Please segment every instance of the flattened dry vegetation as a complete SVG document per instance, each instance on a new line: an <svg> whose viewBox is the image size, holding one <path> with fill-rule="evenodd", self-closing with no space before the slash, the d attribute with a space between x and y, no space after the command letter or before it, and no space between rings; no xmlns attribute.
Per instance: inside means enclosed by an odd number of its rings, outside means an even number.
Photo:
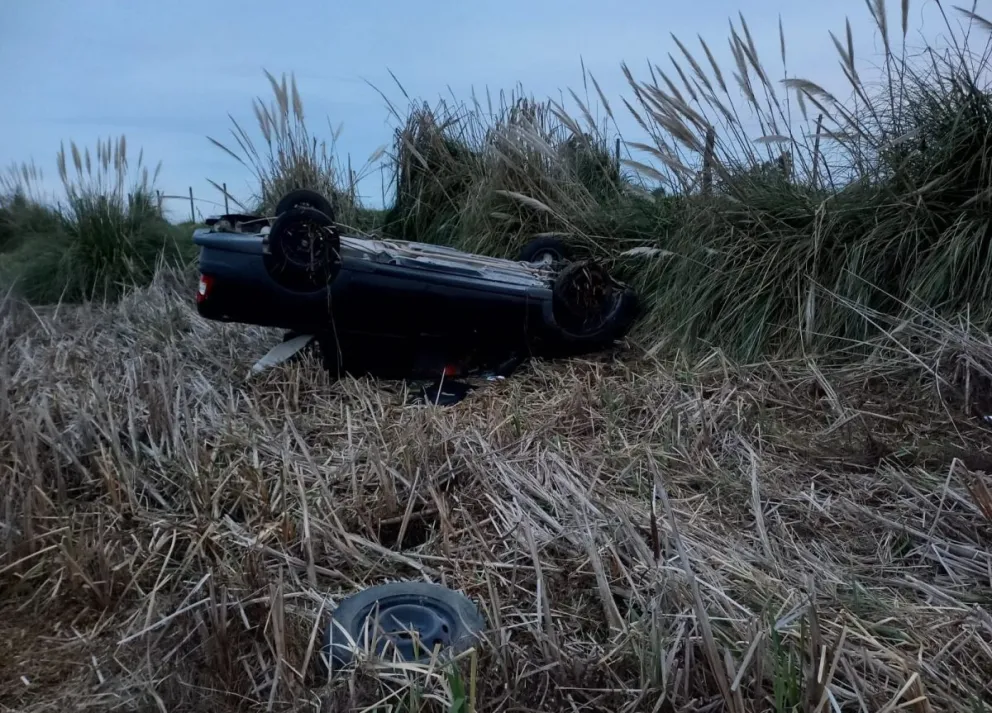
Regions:
<svg viewBox="0 0 992 713"><path fill-rule="evenodd" d="M408 407L399 384L329 379L311 358L248 379L250 363L280 337L264 329L205 323L194 314L185 253L146 176L128 172L124 142L97 146L96 172L74 143L58 161L68 209L39 204L33 166L0 177L0 280L17 289L0 302L0 708L21 711L484 711L988 713L992 694L992 362L988 203L992 190L989 22L972 6L941 13L949 45L909 51L910 3L867 3L884 53L877 74L858 74L852 31L831 35L855 99L850 103L787 71L785 29L778 23L781 66L761 60L744 17L730 25L731 66L722 71L702 36L670 53L675 75L653 64L641 79L623 66L633 96L621 102L649 137L626 155L594 117L592 94L612 121L610 103L590 74L575 119L562 106L513 96L432 110L413 103L388 158L396 182L392 208L371 212L355 196L356 174L307 129L295 81L268 75L275 102L253 105L264 145L235 123L231 152L259 181L254 208L264 209L290 188L317 188L335 201L345 226L506 256L534 235L560 235L627 272L648 308L631 345L616 355L532 365L449 408ZM370 585L397 580L438 582L477 601L488 625L483 640L452 663L421 665L364 658L328 682L316 664L327 616L342 599Z"/></svg>
<svg viewBox="0 0 992 713"><path fill-rule="evenodd" d="M205 324L194 315L183 278L163 270L152 284L114 306L87 305L38 313L6 300L0 318L0 483L5 497L0 522L0 706L16 710L354 710L789 711L980 711L992 695L992 511L989 426L982 421L977 351L962 370L928 371L933 354L881 350L873 365L848 370L793 362L734 369L714 356L700 363L660 362L632 347L620 355L555 364L538 363L450 408L406 408L395 384L329 380L314 363L302 362L247 380L251 359L279 337L263 330ZM327 684L313 669L323 621L339 599L372 584L398 579L435 581L459 589L477 601L488 623L487 639L448 669L366 661Z"/></svg>

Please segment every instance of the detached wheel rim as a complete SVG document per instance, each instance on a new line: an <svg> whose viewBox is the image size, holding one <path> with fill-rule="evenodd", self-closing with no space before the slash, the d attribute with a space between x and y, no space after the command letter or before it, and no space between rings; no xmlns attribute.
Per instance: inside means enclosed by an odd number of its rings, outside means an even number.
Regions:
<svg viewBox="0 0 992 713"><path fill-rule="evenodd" d="M452 612L428 602L414 603L401 600L397 602L382 602L370 612L366 620L371 635L375 636L376 631L380 632L385 640L377 648L385 650L387 641L400 655L405 661L413 661L435 650L447 648L451 643L451 635L456 626L455 619Z"/></svg>
<svg viewBox="0 0 992 713"><path fill-rule="evenodd" d="M420 582L395 582L367 589L343 600L330 618L324 639L324 657L332 672L350 664L357 650L390 660L396 657L408 662L427 662L435 655L440 657L459 652L472 645L484 628L484 621L472 601L460 593L442 586Z"/></svg>

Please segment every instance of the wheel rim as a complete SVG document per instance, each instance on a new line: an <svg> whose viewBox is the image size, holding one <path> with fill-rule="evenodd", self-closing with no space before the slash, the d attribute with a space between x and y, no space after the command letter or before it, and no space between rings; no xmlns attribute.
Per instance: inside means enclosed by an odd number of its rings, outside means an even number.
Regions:
<svg viewBox="0 0 992 713"><path fill-rule="evenodd" d="M378 648L385 649L387 644L396 650L405 661L413 661L438 649L443 650L451 645L453 632L456 626L453 613L442 607L434 606L429 603L414 603L402 601L391 603L381 603L366 620L371 635L375 636L376 631L380 632L385 640Z"/></svg>
<svg viewBox="0 0 992 713"><path fill-rule="evenodd" d="M445 596L455 598L456 602L445 601L442 597L419 591L385 593L363 607L353 619L346 616L341 624L351 629L351 636L339 627L332 616L325 640L326 652L335 669L352 661L356 649L373 652L376 656L388 659L397 656L407 662L426 661L435 653L442 655L467 643L472 636L481 633L483 624L476 614L467 618L459 614L458 599L474 612L475 606L466 596L445 588ZM338 608L347 604L345 599Z"/></svg>
<svg viewBox="0 0 992 713"><path fill-rule="evenodd" d="M307 270L315 270L315 266L321 264L323 249L326 242L324 232L330 230L322 226L318 226L306 221L301 221L294 225L288 227L282 239L285 260L294 267Z"/></svg>
<svg viewBox="0 0 992 713"><path fill-rule="evenodd" d="M574 334L589 334L597 331L607 324L619 301L619 295L607 272L599 265L588 263L574 265L566 281L557 288L555 298L558 308L556 317L565 329Z"/></svg>

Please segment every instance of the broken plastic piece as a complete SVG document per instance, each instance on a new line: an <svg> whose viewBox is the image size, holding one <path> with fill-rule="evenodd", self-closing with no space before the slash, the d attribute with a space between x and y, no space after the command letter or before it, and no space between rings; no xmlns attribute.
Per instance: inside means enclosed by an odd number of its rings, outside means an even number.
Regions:
<svg viewBox="0 0 992 713"><path fill-rule="evenodd" d="M285 362L311 343L315 339L314 335L301 335L283 342L274 347L265 355L254 364L251 370L252 374L257 374L267 369Z"/></svg>

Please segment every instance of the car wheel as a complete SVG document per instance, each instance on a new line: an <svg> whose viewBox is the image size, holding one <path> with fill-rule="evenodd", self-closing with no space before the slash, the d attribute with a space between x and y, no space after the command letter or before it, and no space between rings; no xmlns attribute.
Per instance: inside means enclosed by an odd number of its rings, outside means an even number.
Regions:
<svg viewBox="0 0 992 713"><path fill-rule="evenodd" d="M636 313L637 305L636 296L632 291L617 284L602 266L590 261L571 263L560 272L553 285L552 306L554 317L561 331L561 337L568 343L592 347L608 344L621 335L630 325Z"/></svg>
<svg viewBox="0 0 992 713"><path fill-rule="evenodd" d="M268 253L266 257L266 266L273 278L285 287L307 291L323 289L334 279L341 266L340 236L331 217L315 208L298 207L281 214L276 220L268 235Z"/></svg>
<svg viewBox="0 0 992 713"><path fill-rule="evenodd" d="M407 662L429 661L435 647L440 647L439 656L456 654L472 646L485 628L485 621L472 601L460 593L440 585L419 581L415 582L393 582L369 588L343 600L332 614L325 630L321 657L330 667L330 672L338 670L352 661L354 649L369 650L368 644L374 642L373 652L390 657L396 653ZM387 641L392 645L385 651Z"/></svg>
<svg viewBox="0 0 992 713"><path fill-rule="evenodd" d="M560 240L550 237L540 237L532 240L523 247L519 255L519 261L540 264L547 264L559 262L565 262L571 259L571 252L566 244Z"/></svg>
<svg viewBox="0 0 992 713"><path fill-rule="evenodd" d="M312 208L325 214L333 220L335 216L333 208L329 200L319 193L315 191L304 189L298 189L290 192L283 196L278 203L275 210L276 216L280 216L285 213L295 208L306 207Z"/></svg>

